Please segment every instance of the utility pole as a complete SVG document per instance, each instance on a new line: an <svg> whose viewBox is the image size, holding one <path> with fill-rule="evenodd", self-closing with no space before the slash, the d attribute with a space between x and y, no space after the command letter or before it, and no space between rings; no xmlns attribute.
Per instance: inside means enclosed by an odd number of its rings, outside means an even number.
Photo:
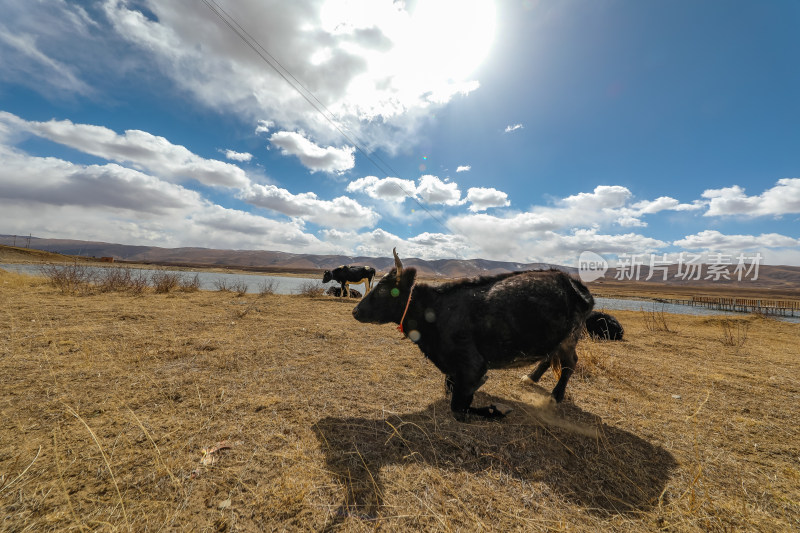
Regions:
<svg viewBox="0 0 800 533"><path fill-rule="evenodd" d="M14 235L14 237L13 246L16 247L16 235Z"/></svg>
<svg viewBox="0 0 800 533"><path fill-rule="evenodd" d="M26 248L29 248L31 236L31 234L29 234L29 238L28 236L27 241Z"/></svg>

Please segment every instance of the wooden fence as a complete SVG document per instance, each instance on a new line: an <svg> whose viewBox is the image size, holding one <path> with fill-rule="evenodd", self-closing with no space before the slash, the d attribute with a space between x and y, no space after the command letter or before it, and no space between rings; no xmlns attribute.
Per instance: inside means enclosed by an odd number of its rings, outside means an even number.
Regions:
<svg viewBox="0 0 800 533"><path fill-rule="evenodd" d="M690 299L665 299L659 298L658 301L711 309L737 312L756 313L768 315L789 316L800 316L800 301L792 300L714 297L706 296L694 296Z"/></svg>

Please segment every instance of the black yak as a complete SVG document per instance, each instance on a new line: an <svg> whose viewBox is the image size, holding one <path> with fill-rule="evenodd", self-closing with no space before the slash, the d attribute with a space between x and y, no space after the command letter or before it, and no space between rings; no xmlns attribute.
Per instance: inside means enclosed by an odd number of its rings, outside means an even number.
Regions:
<svg viewBox="0 0 800 533"><path fill-rule="evenodd" d="M342 288L333 286L328 288L326 292L327 295L337 297L342 297ZM354 289L349 289L349 298L361 298L362 294L358 290Z"/></svg>
<svg viewBox="0 0 800 533"><path fill-rule="evenodd" d="M347 297L350 284L359 284L363 282L365 286L365 294L369 293L372 281L376 273L375 268L368 266L349 266L343 265L331 270L324 271L322 282L327 283L331 281L338 281L341 285L341 292L342 296Z"/></svg>
<svg viewBox="0 0 800 533"><path fill-rule="evenodd" d="M586 320L586 329L588 334L592 337L597 339L614 340L623 340L624 329L615 317L606 313L597 311L593 311Z"/></svg>
<svg viewBox="0 0 800 533"><path fill-rule="evenodd" d="M495 406L471 408L474 392L485 382L487 370L540 362L539 366L528 377L536 382L552 363L561 364L561 375L552 393L557 403L563 400L566 386L577 361L575 347L594 304L594 300L588 289L579 281L558 270L515 272L431 286L415 281L416 269L404 267L394 250L395 266L353 310L353 315L359 322L380 323L394 322L446 376L446 384L451 393L451 411L460 419L467 413L485 417L502 417L505 413Z"/></svg>

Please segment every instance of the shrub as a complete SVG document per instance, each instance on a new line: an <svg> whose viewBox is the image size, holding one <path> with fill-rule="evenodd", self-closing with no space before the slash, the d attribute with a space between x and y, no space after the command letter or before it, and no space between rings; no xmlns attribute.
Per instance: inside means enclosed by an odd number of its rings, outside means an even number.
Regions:
<svg viewBox="0 0 800 533"><path fill-rule="evenodd" d="M79 291L86 291L94 280L91 270L85 265L79 265L77 263L70 265L60 265L48 264L42 265L41 270L42 273L54 287L60 289L62 293L73 293Z"/></svg>
<svg viewBox="0 0 800 533"><path fill-rule="evenodd" d="M151 276L151 282L156 293L167 293L178 287L181 277L179 273L166 271L156 271Z"/></svg>
<svg viewBox="0 0 800 533"><path fill-rule="evenodd" d="M119 268L109 267L100 270L97 276L96 281L98 288L101 292L123 291L129 289L131 284L132 274L130 267Z"/></svg>
<svg viewBox="0 0 800 533"><path fill-rule="evenodd" d="M654 304L652 310L646 311L642 308L640 308L643 318L646 331L655 332L659 331L668 332L674 332L669 327L663 305L660 310L657 311Z"/></svg>
<svg viewBox="0 0 800 533"><path fill-rule="evenodd" d="M310 281L305 281L298 289L298 294L308 297L318 297L324 295L324 289L318 282Z"/></svg>
<svg viewBox="0 0 800 533"><path fill-rule="evenodd" d="M727 319L720 322L722 331L720 341L725 346L743 347L748 338L749 322L741 320L733 320Z"/></svg>
<svg viewBox="0 0 800 533"><path fill-rule="evenodd" d="M271 295L276 293L278 284L276 280L272 279L265 279L260 282L258 286L258 291L261 296Z"/></svg>
<svg viewBox="0 0 800 533"><path fill-rule="evenodd" d="M147 275L137 269L136 273L131 275L130 283L129 288L130 292L136 295L142 295L149 285L149 281Z"/></svg>
<svg viewBox="0 0 800 533"><path fill-rule="evenodd" d="M199 274L195 274L193 277L189 278L182 276L179 282L180 288L182 291L189 292L194 292L199 291L200 287L200 283Z"/></svg>
<svg viewBox="0 0 800 533"><path fill-rule="evenodd" d="M248 289L248 284L243 280L239 279L233 282L231 286L231 290L236 293L237 296L242 296L247 293Z"/></svg>
<svg viewBox="0 0 800 533"><path fill-rule="evenodd" d="M219 278L214 281L214 285L217 291L224 292L231 292L231 287L227 279Z"/></svg>

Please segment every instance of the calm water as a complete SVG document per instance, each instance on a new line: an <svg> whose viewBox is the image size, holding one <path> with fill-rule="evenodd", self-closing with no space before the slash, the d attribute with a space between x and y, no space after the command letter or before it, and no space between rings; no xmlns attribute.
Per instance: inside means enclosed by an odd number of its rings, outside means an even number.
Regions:
<svg viewBox="0 0 800 533"><path fill-rule="evenodd" d="M325 288L337 285L334 283L322 284L321 278L312 278L290 277L249 274L218 273L202 271L190 271L178 271L183 276L188 279L198 276L201 290L217 290L217 282L222 281L229 286L234 283L244 282L247 286L249 293L260 293L260 285L265 282L274 284L274 292L278 294L298 294L301 288L311 282ZM595 308L599 310L624 310L637 311L641 310L680 314L704 316L715 315L742 315L738 313L669 303L662 303L644 300L638 300L607 298L597 297ZM10 271L33 275L41 275L41 270L38 265L18 264L0 264L0 268ZM800 324L800 317L775 317L776 319ZM350 286L364 294L364 284ZM144 273L148 275L161 270L152 269L140 269ZM119 268L117 267L89 267L98 272L104 268Z"/></svg>
<svg viewBox="0 0 800 533"><path fill-rule="evenodd" d="M595 310L619 310L638 311L642 310L647 313L651 311L678 314L702 316L721 315L725 315L740 316L746 313L710 309L670 303L664 303L647 300L638 300L595 297ZM788 322L796 323L800 323L800 317L794 317L774 316L775 319Z"/></svg>
<svg viewBox="0 0 800 533"><path fill-rule="evenodd" d="M244 282L247 286L247 293L260 293L260 284L267 283L274 283L274 292L278 294L297 294L301 288L311 282L324 288L335 286L335 283L322 284L321 278L306 278L249 274L220 273L201 271L175 271L186 279L191 279L197 274L200 284L200 290L217 290L217 282L223 282L230 286L235 283ZM32 275L41 275L41 269L39 265L21 264L0 264L0 268L9 271ZM135 269L148 276L156 272L160 272L164 270L150 269ZM120 268L118 267L89 267L92 272L99 272L106 268ZM364 294L364 284L359 285L351 284L352 287Z"/></svg>

